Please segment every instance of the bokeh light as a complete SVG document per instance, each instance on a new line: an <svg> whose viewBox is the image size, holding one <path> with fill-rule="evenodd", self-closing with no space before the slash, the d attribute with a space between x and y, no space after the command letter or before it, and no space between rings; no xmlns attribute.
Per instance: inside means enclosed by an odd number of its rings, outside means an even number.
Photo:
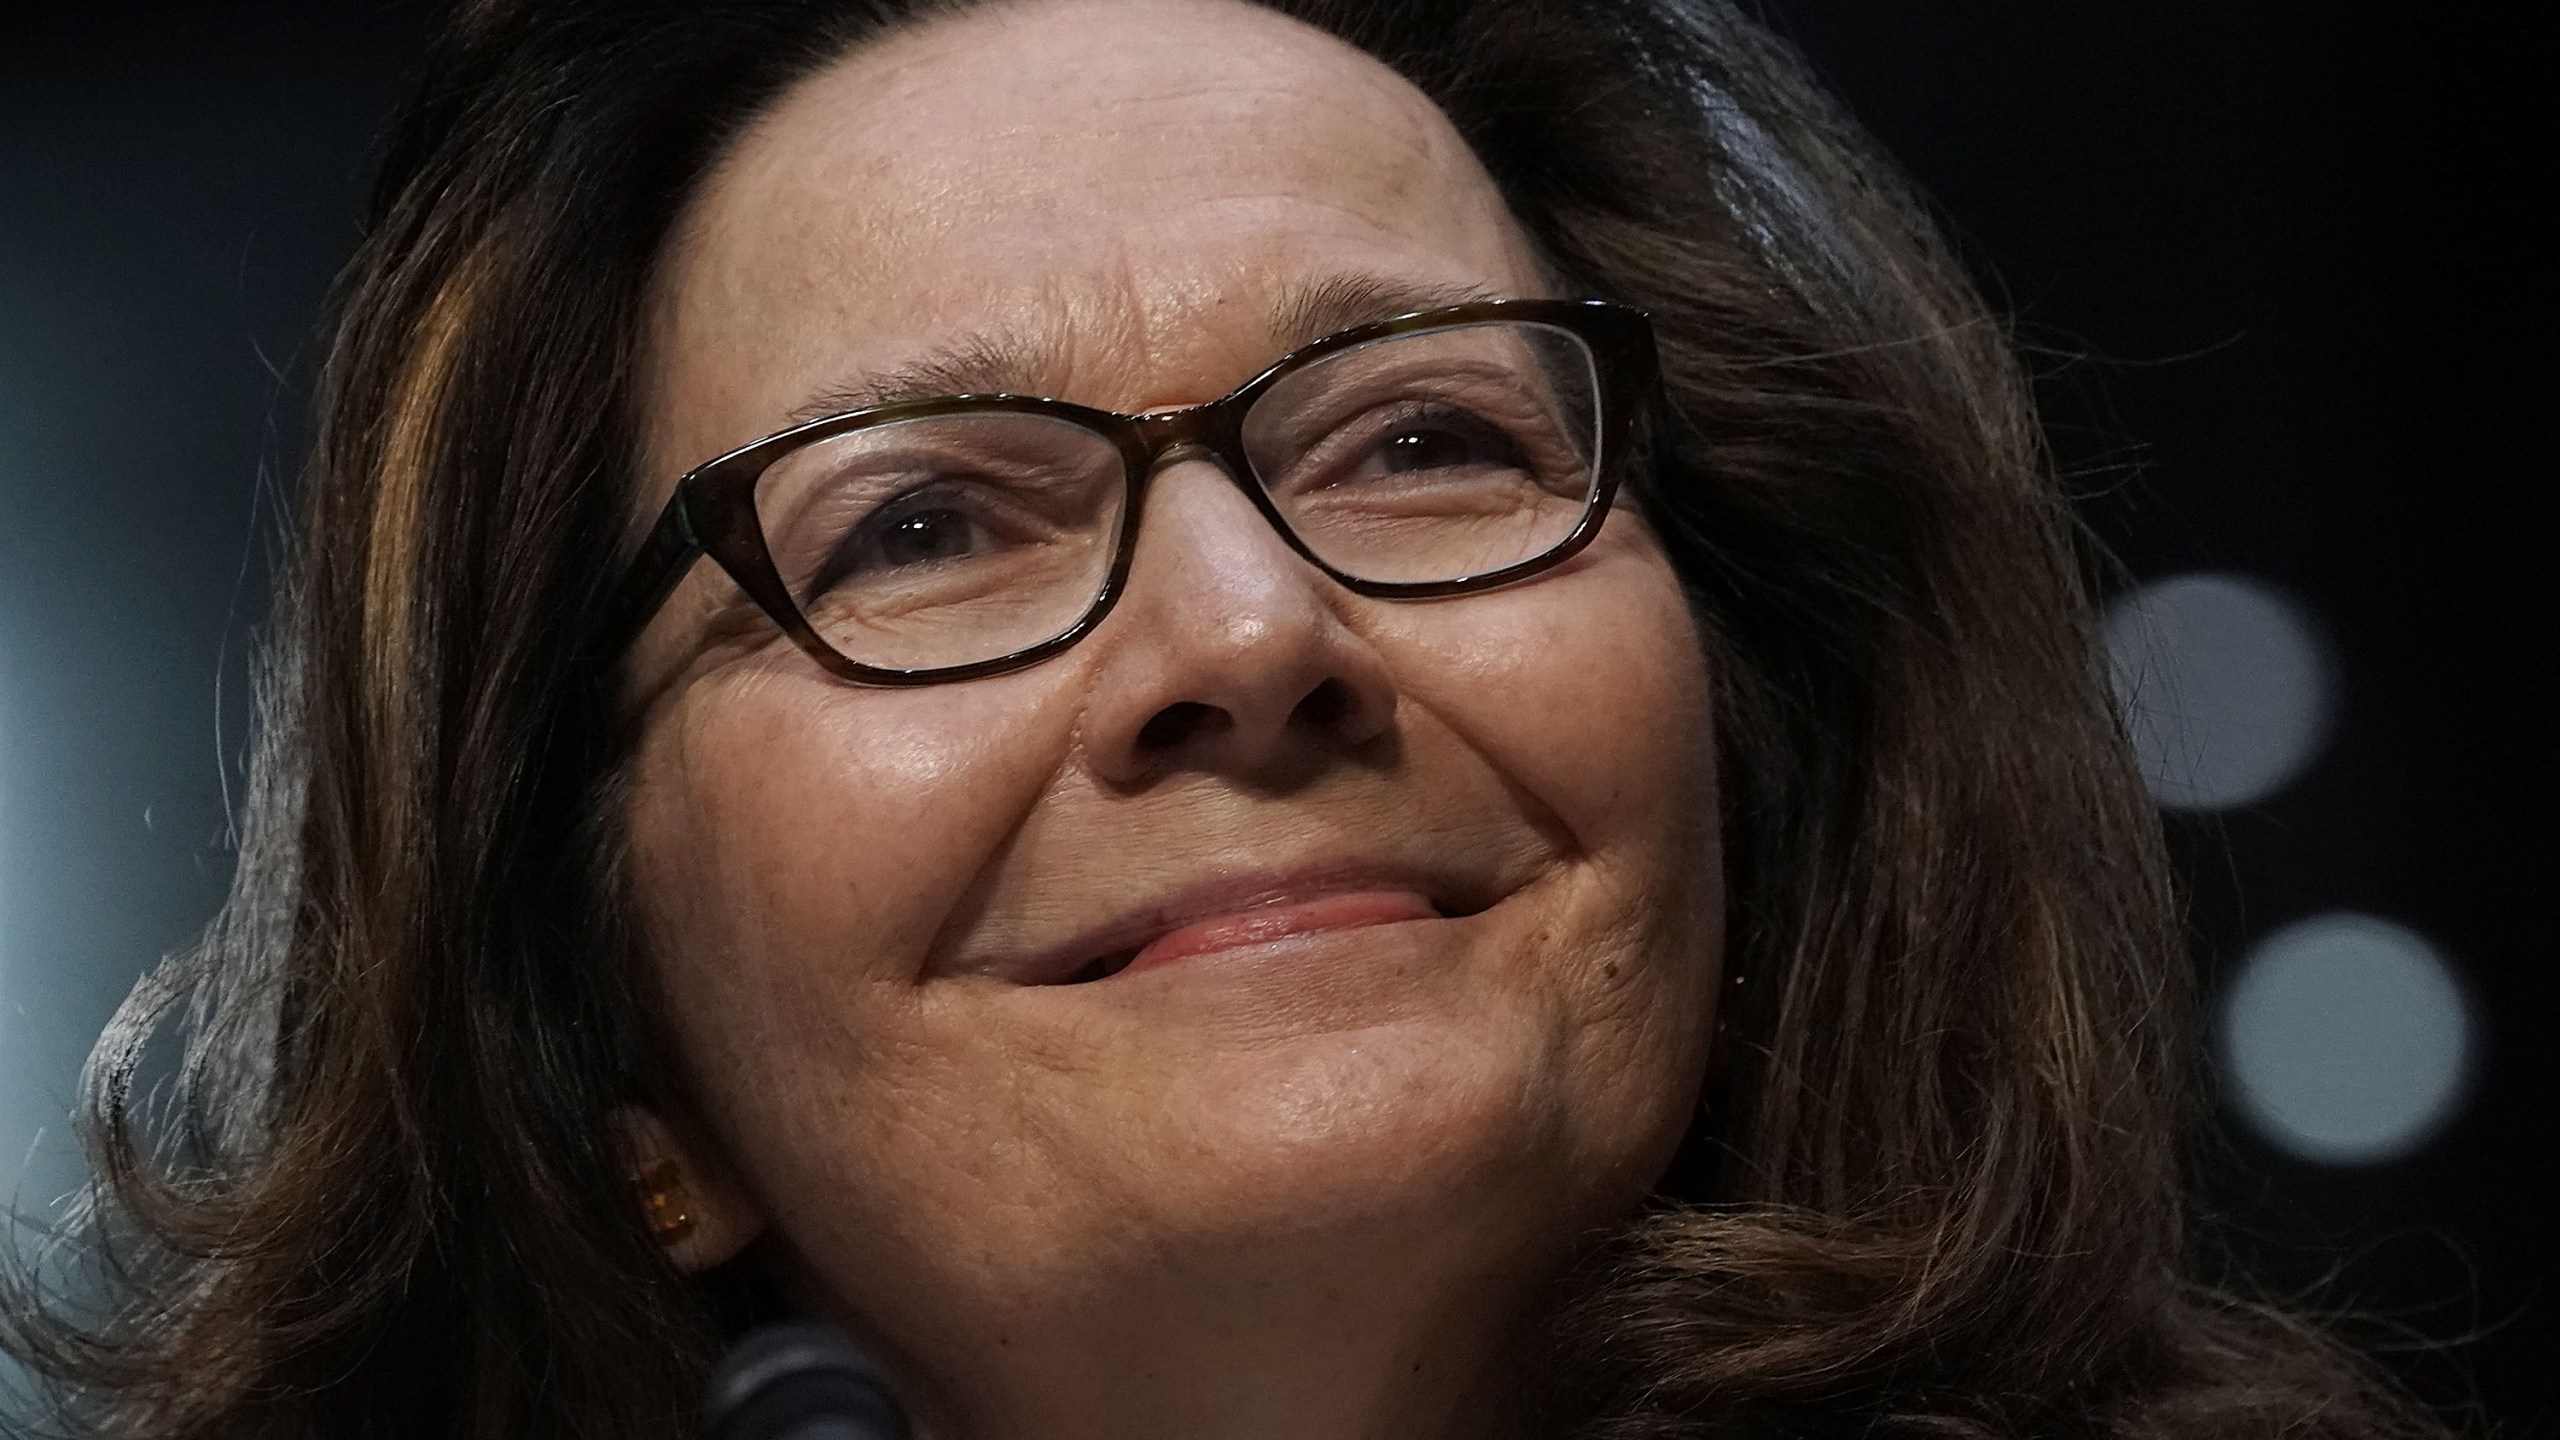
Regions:
<svg viewBox="0 0 2560 1440"><path fill-rule="evenodd" d="M2222 1000L2218 1037L2220 1056L2235 1106L2265 1139L2290 1154L2327 1164L2367 1164L2397 1158L2425 1143L2459 1107L2472 1062L2472 1030L2464 997L2447 964L2423 938L2406 928L2371 916L2337 911L2296 922L2269 935L2250 951Z"/></svg>
<svg viewBox="0 0 2560 1440"><path fill-rule="evenodd" d="M2103 633L2116 695L2147 785L2157 804L2178 809L2224 809L2256 803L2286 786L2314 760L2328 732L2337 686L2316 628L2301 606L2260 582L2232 575L2197 573L2157 580L2115 600L2104 617Z"/></svg>

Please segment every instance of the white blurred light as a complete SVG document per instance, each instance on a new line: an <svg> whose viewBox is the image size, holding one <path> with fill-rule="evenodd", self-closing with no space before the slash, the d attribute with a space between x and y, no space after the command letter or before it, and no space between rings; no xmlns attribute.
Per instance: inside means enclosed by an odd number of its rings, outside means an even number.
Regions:
<svg viewBox="0 0 2560 1440"><path fill-rule="evenodd" d="M2102 628L2116 695L2150 794L2162 806L2184 809L2223 809L2254 803L2287 785L2309 764L2326 738L2336 686L2315 628L2300 606L2260 583L2232 575L2190 574L2146 584L2109 605Z"/></svg>
<svg viewBox="0 0 2560 1440"><path fill-rule="evenodd" d="M2296 922L2263 939L2247 957L2221 1004L2219 1050L2237 1107L2272 1144L2303 1158L2333 1164L2371 1164L2406 1154L2428 1139L2457 1110L2472 1066L2470 1024L2462 994L2445 963L2422 937L2400 926L2365 915L2337 912Z"/></svg>

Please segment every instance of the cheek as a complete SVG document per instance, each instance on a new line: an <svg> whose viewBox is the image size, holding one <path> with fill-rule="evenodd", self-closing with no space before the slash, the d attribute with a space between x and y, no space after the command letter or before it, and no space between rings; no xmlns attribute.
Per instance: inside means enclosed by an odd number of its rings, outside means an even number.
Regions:
<svg viewBox="0 0 2560 1440"><path fill-rule="evenodd" d="M857 692L787 663L737 666L699 681L654 723L635 761L629 813L631 879L649 952L689 1061L715 1095L746 1072L789 1073L776 1051L841 1050L841 1039L889 1024L914 995L928 951L949 915L1047 781L1066 726L1030 683Z"/></svg>
<svg viewBox="0 0 2560 1440"><path fill-rule="evenodd" d="M1551 1043L1574 1096L1583 1153L1639 1165L1664 1156L1686 1126L1712 1031L1723 926L1722 868L1709 674L1692 615L1676 578L1639 524L1612 523L1613 546L1542 582L1440 610L1410 609L1415 661L1404 676L1405 694L1486 761L1567 857L1558 882L1518 924L1510 969L1514 991L1551 1020Z"/></svg>
<svg viewBox="0 0 2560 1440"><path fill-rule="evenodd" d="M1487 758L1567 845L1598 864L1660 878L1715 870L1716 806L1709 677L1695 624L1676 578L1641 526L1623 515L1611 523L1614 546L1540 583L1488 595L1441 613L1415 606L1410 638L1434 657L1413 667L1404 689Z"/></svg>

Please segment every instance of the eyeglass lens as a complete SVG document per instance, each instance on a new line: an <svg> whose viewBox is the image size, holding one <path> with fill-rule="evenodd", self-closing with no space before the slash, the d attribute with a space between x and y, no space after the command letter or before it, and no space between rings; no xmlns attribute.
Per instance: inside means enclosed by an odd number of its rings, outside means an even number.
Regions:
<svg viewBox="0 0 2560 1440"><path fill-rule="evenodd" d="M1074 628L1101 598L1120 545L1131 493L1121 452L1108 437L1062 418L1019 411L954 412L860 428L790 451L767 468L755 486L756 513L775 567L816 635L848 660L884 668L918 670L974 664L1027 649ZM1245 459L1287 526L1311 554L1348 577L1382 583L1446 582L1507 568L1554 550L1577 530L1596 495L1599 389L1595 363L1581 339L1557 327L1510 320L1393 335L1329 354L1284 374L1253 401L1241 424Z"/></svg>

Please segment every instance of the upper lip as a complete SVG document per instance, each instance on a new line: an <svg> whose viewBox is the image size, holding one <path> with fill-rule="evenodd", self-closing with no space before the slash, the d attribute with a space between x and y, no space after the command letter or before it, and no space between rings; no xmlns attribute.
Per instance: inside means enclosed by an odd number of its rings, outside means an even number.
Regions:
<svg viewBox="0 0 2560 1440"><path fill-rule="evenodd" d="M1168 933L1197 922L1274 905L1301 903L1331 896L1381 890L1402 890L1422 895L1442 916L1464 916L1486 908L1498 897L1491 887L1427 867L1385 862L1352 862L1289 868L1223 872L1179 887L1081 930L1067 940L1002 959L986 968L1022 984L1054 984L1081 978L1105 962L1130 955Z"/></svg>

